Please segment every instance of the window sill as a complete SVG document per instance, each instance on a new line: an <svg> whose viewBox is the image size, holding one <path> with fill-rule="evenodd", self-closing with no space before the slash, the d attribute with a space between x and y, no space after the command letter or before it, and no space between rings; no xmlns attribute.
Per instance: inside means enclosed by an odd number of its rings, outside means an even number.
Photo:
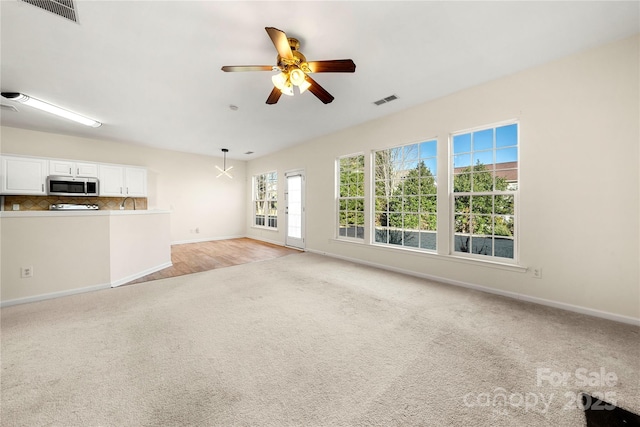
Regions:
<svg viewBox="0 0 640 427"><path fill-rule="evenodd" d="M264 226L259 226L253 225L249 228L263 230L274 231L278 231L278 230L277 226L276 228Z"/></svg>
<svg viewBox="0 0 640 427"><path fill-rule="evenodd" d="M364 239L351 238L345 237L337 237L329 240L337 241L343 243L350 243L354 244L363 245L365 244Z"/></svg>
<svg viewBox="0 0 640 427"><path fill-rule="evenodd" d="M474 259L461 256L446 254L440 254L433 252L408 248L397 248L385 246L377 244L367 244L364 242L355 241L344 239L333 238L328 240L331 244L336 243L341 244L365 246L375 250L388 252L398 254L404 254L414 256L426 257L442 261L468 264L488 268L492 268L522 273L527 272L527 267L515 264L505 263L489 260Z"/></svg>

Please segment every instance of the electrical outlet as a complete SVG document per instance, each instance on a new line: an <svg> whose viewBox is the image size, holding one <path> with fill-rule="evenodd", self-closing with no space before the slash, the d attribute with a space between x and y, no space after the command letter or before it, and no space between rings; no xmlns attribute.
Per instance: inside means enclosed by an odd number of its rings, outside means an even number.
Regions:
<svg viewBox="0 0 640 427"><path fill-rule="evenodd" d="M33 277L33 267L31 266L27 267L21 267L21 278L29 278Z"/></svg>
<svg viewBox="0 0 640 427"><path fill-rule="evenodd" d="M531 270L531 275L533 278L540 279L542 278L542 268L540 267L532 267Z"/></svg>
<svg viewBox="0 0 640 427"><path fill-rule="evenodd" d="M12 206L12 210L15 211L19 211L20 209L20 205L18 204L13 204Z"/></svg>
<svg viewBox="0 0 640 427"><path fill-rule="evenodd" d="M195 233L200 233L200 232L199 228L196 228L195 231Z"/></svg>

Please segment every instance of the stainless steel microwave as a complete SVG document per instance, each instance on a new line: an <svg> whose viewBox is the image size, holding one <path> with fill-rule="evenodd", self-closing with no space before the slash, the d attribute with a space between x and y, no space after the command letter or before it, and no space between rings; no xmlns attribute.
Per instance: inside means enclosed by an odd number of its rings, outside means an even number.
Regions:
<svg viewBox="0 0 640 427"><path fill-rule="evenodd" d="M97 178L72 177L66 176L49 176L47 179L47 194L51 195L68 196L98 196L99 182Z"/></svg>

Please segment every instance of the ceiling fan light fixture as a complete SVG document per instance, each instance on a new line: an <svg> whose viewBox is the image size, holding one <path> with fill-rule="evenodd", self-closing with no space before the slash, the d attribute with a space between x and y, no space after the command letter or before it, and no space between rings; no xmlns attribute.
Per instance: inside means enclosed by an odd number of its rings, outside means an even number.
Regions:
<svg viewBox="0 0 640 427"><path fill-rule="evenodd" d="M272 81L275 87L281 90L286 86L288 78L287 74L283 72L280 73L273 76L272 77Z"/></svg>
<svg viewBox="0 0 640 427"><path fill-rule="evenodd" d="M299 86L303 83L305 82L305 78L306 76L304 72L300 69L299 68L295 68L290 71L290 80L293 85Z"/></svg>
<svg viewBox="0 0 640 427"><path fill-rule="evenodd" d="M309 82L305 80L299 84L298 87L300 91L300 94L304 93L310 86L311 88L311 83L309 83Z"/></svg>
<svg viewBox="0 0 640 427"><path fill-rule="evenodd" d="M6 98L13 101L19 102L32 107L76 122L91 127L100 127L102 123L62 108L29 96L21 93L7 92L2 92L1 95Z"/></svg>
<svg viewBox="0 0 640 427"><path fill-rule="evenodd" d="M294 96L293 86L289 83L289 84L280 89L282 93L283 94L289 96Z"/></svg>

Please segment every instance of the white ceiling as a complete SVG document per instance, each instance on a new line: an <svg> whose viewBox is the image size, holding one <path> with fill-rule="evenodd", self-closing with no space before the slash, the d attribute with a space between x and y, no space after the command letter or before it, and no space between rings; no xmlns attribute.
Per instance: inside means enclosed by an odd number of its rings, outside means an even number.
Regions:
<svg viewBox="0 0 640 427"><path fill-rule="evenodd" d="M76 1L78 24L18 0L4 0L0 2L1 34L1 91L20 92L75 111L104 122L100 128L88 128L4 99L1 103L18 107L18 113L2 109L1 125L219 156L221 148L229 148L229 158L249 160L331 132L384 116L439 97L639 32L639 1L507 2L400 2L324 1L320 2L166 1ZM314 73L313 78L336 98L326 106L310 93L282 98L275 106L264 103L272 88L270 72L223 73L222 65L275 65L276 51L264 28L269 25L280 29L301 41L300 51L310 60L353 58L357 67L355 73ZM400 99L377 107L373 102L394 93ZM240 107L236 112L229 108L230 104Z"/></svg>

